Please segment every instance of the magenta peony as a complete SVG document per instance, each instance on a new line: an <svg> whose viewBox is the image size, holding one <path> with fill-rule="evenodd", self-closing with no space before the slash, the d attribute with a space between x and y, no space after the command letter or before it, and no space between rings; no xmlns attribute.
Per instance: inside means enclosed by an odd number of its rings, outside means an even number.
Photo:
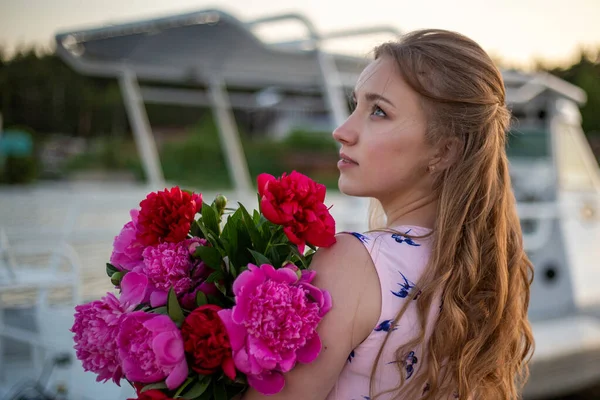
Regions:
<svg viewBox="0 0 600 400"><path fill-rule="evenodd" d="M120 326L125 310L117 298L111 292L101 299L75 307L75 321L71 330L74 334L74 339L77 358L82 361L84 370L98 374L96 381L106 381L111 378L118 386L123 375L116 341Z"/></svg>
<svg viewBox="0 0 600 400"><path fill-rule="evenodd" d="M274 394L280 392L285 383L283 373L290 371L297 362L310 363L317 357L321 349L321 341L316 331L317 325L332 306L330 294L310 284L316 273L312 271L299 271L292 266L276 270L273 266L265 264L259 267L251 264L234 282L233 289L237 302L233 309L219 311L219 315L226 326L231 343L235 365L241 371L246 374L250 385L263 394Z"/></svg>
<svg viewBox="0 0 600 400"><path fill-rule="evenodd" d="M142 252L144 251L145 247L138 238L137 222L139 210L133 209L130 212L131 220L123 227L118 236L115 237L113 244L113 251L110 258L110 263L121 270L131 270L143 264Z"/></svg>
<svg viewBox="0 0 600 400"><path fill-rule="evenodd" d="M179 297L191 291L200 280L201 276L195 271L201 267L201 262L193 258L190 253L194 243L201 245L206 245L206 240L195 237L178 243L162 243L156 246L148 247L143 251L144 263L142 267L136 268L135 272L139 272L144 274L148 277L150 288L150 301L153 307L160 306L166 304L168 292L172 286L175 292Z"/></svg>
<svg viewBox="0 0 600 400"><path fill-rule="evenodd" d="M125 315L122 320L117 342L124 376L130 381L142 383L154 383L167 378L165 382L169 389L174 389L183 383L188 374L188 367L184 352L184 344L181 333L173 321L166 315L153 314L140 311L136 311Z"/></svg>
<svg viewBox="0 0 600 400"><path fill-rule="evenodd" d="M144 303L148 303L150 295L151 288L149 284L148 277L142 273L134 272L128 272L122 279L120 285L121 290L120 301L124 306L132 310L134 308L138 305Z"/></svg>

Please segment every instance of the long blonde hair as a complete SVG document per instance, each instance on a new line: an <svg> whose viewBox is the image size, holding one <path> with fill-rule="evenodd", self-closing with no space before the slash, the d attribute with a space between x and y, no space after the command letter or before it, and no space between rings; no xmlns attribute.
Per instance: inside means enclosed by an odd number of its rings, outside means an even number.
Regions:
<svg viewBox="0 0 600 400"><path fill-rule="evenodd" d="M527 316L533 268L523 248L521 228L511 187L505 144L510 115L505 103L505 90L501 74L485 51L471 39L457 33L441 30L421 30L406 35L398 42L384 43L375 49L375 58L389 57L395 61L403 78L421 97L428 120L427 139L433 145L438 145L449 138L460 141L461 153L455 162L436 176L435 190L438 197L437 218L433 233L433 246L428 268L417 284L421 292L417 301L420 334L395 352L401 383L392 391L412 399L452 398L457 394L459 399L516 399L528 375L527 364L533 350L533 337ZM403 365L410 350L421 343L427 348L426 365L405 385ZM426 338L426 321L435 296L440 294L443 306L430 338ZM377 366L383 350L382 345L371 375L371 389L374 385ZM372 207L372 222L381 221L380 207ZM396 322L404 312L406 307L397 314Z"/></svg>

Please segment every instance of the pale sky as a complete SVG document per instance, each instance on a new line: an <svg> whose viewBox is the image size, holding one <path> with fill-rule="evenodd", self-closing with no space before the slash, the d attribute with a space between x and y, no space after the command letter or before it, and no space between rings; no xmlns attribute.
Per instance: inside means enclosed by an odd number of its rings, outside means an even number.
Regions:
<svg viewBox="0 0 600 400"><path fill-rule="evenodd" d="M211 8L219 8L242 20L291 11L305 13L322 32L339 29L375 25L390 25L404 31L422 28L442 28L458 31L476 40L494 57L498 57L513 65L528 67L535 58L557 63L570 62L581 47L588 49L600 49L600 0L396 0L216 0L209 2L201 0L0 0L0 44L11 49L20 44L51 44L55 33L175 14ZM364 40L349 39L330 44L335 49L352 50L362 55L366 54L372 46L390 37L372 37ZM274 37L285 32L289 34L301 31L291 28L261 29L260 34Z"/></svg>

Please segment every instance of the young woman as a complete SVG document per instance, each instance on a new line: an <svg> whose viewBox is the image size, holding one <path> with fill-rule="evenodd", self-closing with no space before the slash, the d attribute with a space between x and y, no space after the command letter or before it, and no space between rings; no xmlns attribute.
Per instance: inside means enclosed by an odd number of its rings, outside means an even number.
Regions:
<svg viewBox="0 0 600 400"><path fill-rule="evenodd" d="M287 375L284 391L268 399L358 399L517 399L527 374L526 364L534 343L527 317L532 266L523 249L521 230L511 189L505 146L510 117L505 102L505 90L500 72L479 45L462 35L442 30L422 30L405 35L400 41L383 44L375 49L375 59L361 74L354 91L355 111L332 135L341 144L339 189L347 195L374 198L374 215L382 215L381 222L368 233L339 234L336 245L319 251L311 265L318 271L317 285L331 292L334 307L320 324L322 352L313 364L298 366ZM243 398L249 400L266 398L251 390Z"/></svg>

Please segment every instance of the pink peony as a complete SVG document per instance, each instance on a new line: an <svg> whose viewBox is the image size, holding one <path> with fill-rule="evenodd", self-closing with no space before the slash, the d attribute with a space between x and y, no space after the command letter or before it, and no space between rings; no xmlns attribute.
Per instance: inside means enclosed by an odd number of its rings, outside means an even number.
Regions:
<svg viewBox="0 0 600 400"><path fill-rule="evenodd" d="M113 251L110 258L110 263L121 270L131 270L143 264L142 253L145 247L140 241L138 237L137 222L139 211L133 208L130 212L131 220L122 229L118 236L115 237L113 244Z"/></svg>
<svg viewBox="0 0 600 400"><path fill-rule="evenodd" d="M169 389L174 389L183 383L188 374L188 366L185 358L183 341L181 333L173 321L166 315L153 314L140 311L136 311L125 315L121 323L121 327L117 339L117 343L122 364L123 373L129 381L144 383L154 383L166 379L165 383Z"/></svg>
<svg viewBox="0 0 600 400"><path fill-rule="evenodd" d="M75 321L71 331L75 334L74 339L77 358L82 361L84 370L98 374L97 381L106 381L111 378L118 386L123 375L116 340L123 315L126 310L111 292L101 299L85 304L76 306Z"/></svg>
<svg viewBox="0 0 600 400"><path fill-rule="evenodd" d="M241 371L246 374L250 385L263 394L274 394L280 392L284 385L283 373L290 371L297 362L310 363L317 357L321 349L321 342L316 330L318 324L332 306L330 294L310 284L316 273L312 271L303 271L298 274L297 268L289 267L277 269L270 265L264 264L259 267L251 264L234 282L233 289L237 302L233 309L219 311L219 315L226 326L232 347L235 365Z"/></svg>
<svg viewBox="0 0 600 400"><path fill-rule="evenodd" d="M195 237L178 243L162 243L156 246L148 247L143 251L144 265L141 267L136 268L135 272L140 272L144 274L148 277L150 288L150 301L153 307L160 306L166 304L168 292L172 286L177 295L180 296L191 291L200 279L196 271L202 266L200 261L192 258L191 253L195 243L202 245L206 245L206 240Z"/></svg>
<svg viewBox="0 0 600 400"><path fill-rule="evenodd" d="M120 285L121 292L120 295L120 302L127 308L132 309L140 304L149 302L151 286L149 284L148 277L142 273L134 272L128 272L122 279Z"/></svg>

